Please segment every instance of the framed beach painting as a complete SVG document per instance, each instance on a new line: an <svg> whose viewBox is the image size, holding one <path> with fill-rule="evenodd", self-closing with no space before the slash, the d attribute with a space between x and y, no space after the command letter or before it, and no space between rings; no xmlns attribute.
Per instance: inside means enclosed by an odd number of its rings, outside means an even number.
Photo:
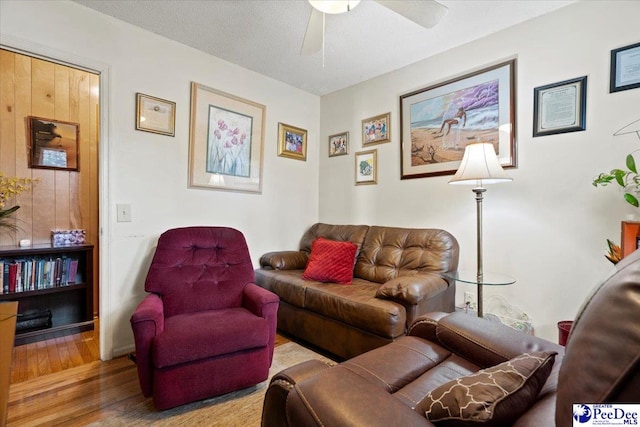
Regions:
<svg viewBox="0 0 640 427"><path fill-rule="evenodd" d="M459 167L466 145L473 142L489 142L493 144L501 165L505 168L516 167L515 116L515 71L516 61L514 59L400 96L401 146L401 179L407 179L454 174Z"/></svg>
<svg viewBox="0 0 640 427"><path fill-rule="evenodd" d="M365 146L383 143L390 142L391 134L390 135L391 129L390 112L362 120L362 129L363 147Z"/></svg>
<svg viewBox="0 0 640 427"><path fill-rule="evenodd" d="M329 157L332 157L346 155L349 153L349 132L344 132L332 135L328 137Z"/></svg>
<svg viewBox="0 0 640 427"><path fill-rule="evenodd" d="M303 129L292 126L282 123L278 123L278 156L280 156L294 159L306 161L307 143L307 131Z"/></svg>
<svg viewBox="0 0 640 427"><path fill-rule="evenodd" d="M377 184L377 150L368 150L355 153L355 184L360 185Z"/></svg>
<svg viewBox="0 0 640 427"><path fill-rule="evenodd" d="M192 82L191 91L191 117L189 153L189 186L191 187L261 193L263 147L266 106Z"/></svg>

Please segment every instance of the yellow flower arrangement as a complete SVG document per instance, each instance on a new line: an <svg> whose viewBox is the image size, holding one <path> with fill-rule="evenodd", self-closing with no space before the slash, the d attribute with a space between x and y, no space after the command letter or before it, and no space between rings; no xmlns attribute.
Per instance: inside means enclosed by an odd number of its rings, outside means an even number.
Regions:
<svg viewBox="0 0 640 427"><path fill-rule="evenodd" d="M20 194L27 191L30 191L39 180L37 179L18 177L5 177L1 171L0 174L0 229L7 228L13 230L17 229L17 226L12 222L7 221L9 216L21 207L17 205L7 209L4 209L8 201Z"/></svg>

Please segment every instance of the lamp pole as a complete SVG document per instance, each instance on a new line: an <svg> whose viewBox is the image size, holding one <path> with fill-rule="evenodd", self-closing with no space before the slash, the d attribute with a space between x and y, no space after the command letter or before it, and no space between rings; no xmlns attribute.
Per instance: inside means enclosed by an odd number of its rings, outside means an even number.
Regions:
<svg viewBox="0 0 640 427"><path fill-rule="evenodd" d="M478 181L478 186L472 190L476 195L477 219L477 298L477 309L478 317L483 317L483 257L482 226L482 211L483 193L487 190L482 185L481 181Z"/></svg>
<svg viewBox="0 0 640 427"><path fill-rule="evenodd" d="M506 175L497 157L493 144L488 142L475 142L466 145L461 163L453 178L448 182L451 184L467 184L474 185L473 191L476 195L477 217L477 273L476 277L477 291L477 309L478 317L483 317L483 255L482 232L482 210L483 194L486 190L483 185L501 182L511 181L512 179Z"/></svg>

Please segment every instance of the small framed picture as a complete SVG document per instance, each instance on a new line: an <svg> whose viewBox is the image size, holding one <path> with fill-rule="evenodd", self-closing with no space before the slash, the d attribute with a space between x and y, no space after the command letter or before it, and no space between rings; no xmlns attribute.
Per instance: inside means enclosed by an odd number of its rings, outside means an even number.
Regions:
<svg viewBox="0 0 640 427"><path fill-rule="evenodd" d="M281 123L278 123L278 155L284 157L305 161L306 161L307 143L307 131L303 129Z"/></svg>
<svg viewBox="0 0 640 427"><path fill-rule="evenodd" d="M636 88L640 88L640 42L613 50L612 49L611 54L610 89L610 93Z"/></svg>
<svg viewBox="0 0 640 427"><path fill-rule="evenodd" d="M175 115L176 103L147 95L136 93L136 129L142 131L165 135L175 137Z"/></svg>
<svg viewBox="0 0 640 427"><path fill-rule="evenodd" d="M534 108L533 137L579 131L584 131L586 127L586 100L587 76L581 77L534 88Z"/></svg>
<svg viewBox="0 0 640 427"><path fill-rule="evenodd" d="M349 153L349 132L344 132L328 136L328 143L329 157L332 157L346 155Z"/></svg>
<svg viewBox="0 0 640 427"><path fill-rule="evenodd" d="M390 142L391 138L390 133L390 112L362 120L362 128L363 146L372 145L382 143Z"/></svg>
<svg viewBox="0 0 640 427"><path fill-rule="evenodd" d="M377 184L377 150L369 150L355 153L355 184L360 185Z"/></svg>
<svg viewBox="0 0 640 427"><path fill-rule="evenodd" d="M79 149L80 131L78 123L62 121L30 116L28 122L30 136L29 143L29 167L32 168L62 170L73 171L79 171Z"/></svg>

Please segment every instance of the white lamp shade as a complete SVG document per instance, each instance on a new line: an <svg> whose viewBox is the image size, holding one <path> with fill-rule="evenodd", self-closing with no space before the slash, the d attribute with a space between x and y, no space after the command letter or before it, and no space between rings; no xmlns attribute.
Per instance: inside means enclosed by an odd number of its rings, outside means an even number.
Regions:
<svg viewBox="0 0 640 427"><path fill-rule="evenodd" d="M337 14L347 12L356 7L360 0L308 0L311 5L316 9L324 13Z"/></svg>
<svg viewBox="0 0 640 427"><path fill-rule="evenodd" d="M481 186L484 184L488 184L511 181L512 179L505 172L500 164L492 143L480 143L472 143L466 146L460 166L453 177L449 182L451 184L468 184Z"/></svg>

